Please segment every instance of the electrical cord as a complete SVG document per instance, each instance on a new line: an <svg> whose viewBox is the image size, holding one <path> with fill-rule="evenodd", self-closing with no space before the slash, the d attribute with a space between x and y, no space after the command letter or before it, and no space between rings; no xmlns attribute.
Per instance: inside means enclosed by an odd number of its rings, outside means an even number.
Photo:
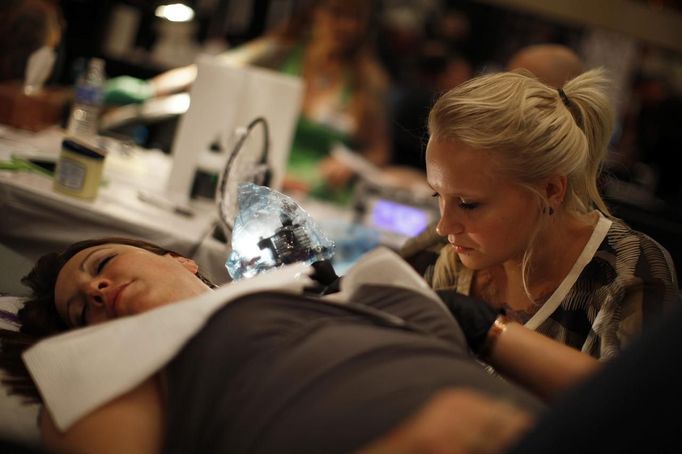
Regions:
<svg viewBox="0 0 682 454"><path fill-rule="evenodd" d="M234 145L219 180L217 194L219 220L224 231L226 239L228 238L233 226L226 210L225 198L227 185L228 181L233 181L228 178L238 155L251 132L257 125L261 125L263 129L263 145L260 158L257 163L257 166L261 166L265 169L254 177L254 183L265 186L269 186L272 177L270 167L268 163L268 156L270 144L269 129L267 121L264 117L258 117L253 120L244 128L238 128L235 133L239 135Z"/></svg>

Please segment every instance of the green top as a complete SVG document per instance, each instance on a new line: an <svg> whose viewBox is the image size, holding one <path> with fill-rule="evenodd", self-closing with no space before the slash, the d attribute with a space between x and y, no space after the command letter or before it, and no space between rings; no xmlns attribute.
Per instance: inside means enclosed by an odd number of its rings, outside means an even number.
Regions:
<svg viewBox="0 0 682 454"><path fill-rule="evenodd" d="M311 196L341 204L349 203L352 193L352 188L346 187L337 189L329 187L317 170L317 166L324 158L328 156L334 144L339 142L350 148L353 148L353 140L348 134L329 125L301 115L295 130L288 165L288 173L297 180L309 184L312 189ZM290 51L279 69L284 74L300 76L302 71L303 51L303 45L299 44ZM340 96L341 105L345 107L351 102L352 84L348 73L345 78L345 83Z"/></svg>

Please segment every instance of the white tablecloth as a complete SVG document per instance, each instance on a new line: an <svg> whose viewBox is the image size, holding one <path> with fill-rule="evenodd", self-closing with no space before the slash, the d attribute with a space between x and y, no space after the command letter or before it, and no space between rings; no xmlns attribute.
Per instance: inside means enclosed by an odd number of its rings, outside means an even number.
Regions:
<svg viewBox="0 0 682 454"><path fill-rule="evenodd" d="M137 148L123 152L111 151L105 161L104 182L95 201L90 202L53 192L51 178L34 172L0 171L0 242L10 249L32 261L46 253L61 249L75 241L104 236L122 236L139 238L150 241L194 259L207 277L218 283L228 282L229 276L224 266L229 252L227 245L213 238L212 233L217 221L217 213L212 203L193 202L194 217L187 217L142 201L138 197L138 190L162 192L170 169L170 157L157 150L144 150ZM0 159L8 160L14 150L25 152L33 150L47 155L59 153L60 133L51 131L33 136L0 128L0 139L7 138L0 148Z"/></svg>

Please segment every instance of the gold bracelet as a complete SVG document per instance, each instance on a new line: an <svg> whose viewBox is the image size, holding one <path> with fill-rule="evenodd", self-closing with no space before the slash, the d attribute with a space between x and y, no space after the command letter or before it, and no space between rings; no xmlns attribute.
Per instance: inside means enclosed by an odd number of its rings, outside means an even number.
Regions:
<svg viewBox="0 0 682 454"><path fill-rule="evenodd" d="M484 343L483 347L479 356L482 358L486 358L491 352L498 338L507 328L507 326L510 321L504 314L500 314L495 320L487 332L486 339Z"/></svg>

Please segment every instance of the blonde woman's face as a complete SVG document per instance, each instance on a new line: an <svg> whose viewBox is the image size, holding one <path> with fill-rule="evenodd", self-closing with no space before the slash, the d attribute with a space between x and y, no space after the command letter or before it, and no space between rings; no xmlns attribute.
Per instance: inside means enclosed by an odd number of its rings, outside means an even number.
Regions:
<svg viewBox="0 0 682 454"><path fill-rule="evenodd" d="M428 182L438 196L441 218L437 226L438 233L447 238L464 265L471 269L483 269L511 261L521 261L540 214L538 199L533 193L512 181L500 171L493 152L472 148L457 140L437 140L431 139L427 147L426 160Z"/></svg>
<svg viewBox="0 0 682 454"><path fill-rule="evenodd" d="M95 324L125 316L132 315L200 294L209 289L196 275L197 267L192 260L168 254L159 255L137 247L119 244L105 244L85 249L73 256L64 266L58 274L55 287L55 303L58 313L69 326L76 327Z"/></svg>

